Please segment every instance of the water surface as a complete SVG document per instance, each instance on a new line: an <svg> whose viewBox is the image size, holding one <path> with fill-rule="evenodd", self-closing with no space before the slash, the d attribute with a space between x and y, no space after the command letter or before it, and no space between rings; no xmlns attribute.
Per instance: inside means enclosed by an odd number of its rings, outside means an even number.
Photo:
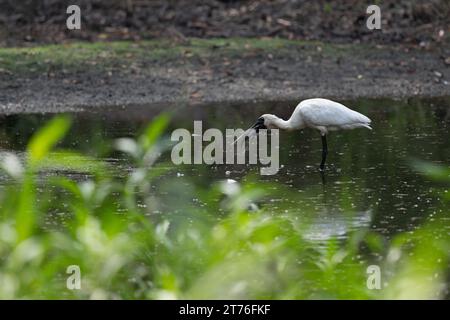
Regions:
<svg viewBox="0 0 450 320"><path fill-rule="evenodd" d="M335 238L346 238L350 230L362 228L371 228L389 237L400 232L412 230L426 220L433 220L442 207L433 191L433 184L411 169L411 159L418 159L448 166L450 157L449 125L450 121L450 99L396 101L384 99L371 100L344 101L346 105L369 116L373 122L373 130L360 129L330 133L328 140L328 167L323 177L318 171L321 154L321 142L319 133L310 129L297 132L281 132L280 137L280 171L275 176L259 176L259 165L186 165L177 167L171 164L167 154L161 158L172 169L160 183L154 191L159 203L148 209L149 215L168 214L173 219L200 219L197 208L205 205L198 196L198 190L207 189L217 181L229 179L242 183L250 179L254 181L275 183L269 196L255 205L275 215L287 213L297 215L301 221L308 224L307 237L319 241ZM98 156L118 168L114 174L123 175L133 169L130 161L120 153L112 152L106 147L114 138L136 136L160 111L169 111L173 113L170 129L185 128L192 131L194 120L203 120L203 130L210 128L248 128L262 113L273 113L288 119L296 103L282 102L267 102L226 105L192 106L138 106L130 108L111 107L73 114L74 125L71 132L60 147L76 149L90 155ZM0 131L0 151L12 151L23 157L23 151L30 136L53 115L11 115L2 117ZM203 212L211 218L221 219L221 211L216 212ZM71 172L64 173L75 179L82 180L87 177ZM441 215L442 223L450 229L449 218ZM43 179L56 173L43 173ZM5 184L6 177L2 176L0 183Z"/></svg>

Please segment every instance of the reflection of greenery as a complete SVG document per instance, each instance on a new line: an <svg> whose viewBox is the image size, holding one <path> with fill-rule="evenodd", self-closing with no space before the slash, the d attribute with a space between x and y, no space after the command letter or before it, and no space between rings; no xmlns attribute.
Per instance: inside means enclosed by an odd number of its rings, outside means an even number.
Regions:
<svg viewBox="0 0 450 320"><path fill-rule="evenodd" d="M345 241L333 238L324 244L309 240L304 234L309 226L283 207L255 210L248 205L274 193L274 183L255 184L250 177L241 185L224 181L201 187L185 179L160 178L166 170L163 164L155 164L155 160L165 147L161 136L169 123L167 117L159 116L138 139L116 139L115 148L129 156L135 164L134 169L122 178L114 178L104 162L69 151L54 151L54 147L69 129L69 120L63 117L56 118L34 135L28 144L25 165L14 154L3 154L2 167L12 180L1 193L0 230L0 298L262 298L277 299L300 298L312 299L321 298L443 298L446 294L446 273L449 260L449 240L446 227L431 220L412 232L399 234L389 242L375 232L361 227ZM366 286L366 269L371 263L381 266L384 289L368 290ZM70 265L80 265L83 289L74 291L66 288L66 268ZM85 173L86 178L78 181L56 175L45 181L39 180L39 171L61 169ZM418 165L421 171L430 172L434 179L449 181L447 172L438 168ZM350 188L343 188L341 207L346 211L352 211ZM167 190L168 198L162 198L154 192L155 186ZM181 191L191 188L194 199ZM308 202L299 195L300 204ZM164 207L167 201L177 205Z"/></svg>

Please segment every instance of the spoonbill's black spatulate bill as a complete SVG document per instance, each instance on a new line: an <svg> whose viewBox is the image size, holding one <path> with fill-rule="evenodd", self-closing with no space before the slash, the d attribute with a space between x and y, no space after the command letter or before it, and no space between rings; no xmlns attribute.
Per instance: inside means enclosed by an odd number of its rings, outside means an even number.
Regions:
<svg viewBox="0 0 450 320"><path fill-rule="evenodd" d="M278 129L291 131L292 130L298 130L306 128L311 128L319 130L322 138L322 159L320 165L320 170L324 170L328 150L326 137L329 131L345 130L357 128L362 128L373 129L370 127L371 121L369 118L362 114L350 109L342 104L327 99L317 98L305 100L299 103L290 117L287 121L280 118L272 114L265 114L258 118L257 122L249 129L258 132L259 129Z"/></svg>

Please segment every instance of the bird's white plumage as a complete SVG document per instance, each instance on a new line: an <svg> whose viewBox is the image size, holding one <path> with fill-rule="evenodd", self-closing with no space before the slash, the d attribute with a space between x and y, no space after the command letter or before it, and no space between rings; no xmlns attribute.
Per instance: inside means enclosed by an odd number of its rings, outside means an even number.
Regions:
<svg viewBox="0 0 450 320"><path fill-rule="evenodd" d="M370 126L371 120L362 114L350 109L339 103L326 99L317 98L313 99L310 99L300 102L294 111L289 122L300 123L302 127L308 127L318 129L325 135L328 131L343 129L351 129L361 127L365 127L371 129Z"/></svg>
<svg viewBox="0 0 450 320"><path fill-rule="evenodd" d="M327 99L319 98L315 98L305 100L299 103L290 117L287 121L280 118L272 114L264 114L258 119L263 121L263 123L256 123L260 128L289 130L297 130L305 128L311 128L319 130L322 135L326 135L329 131L353 129L363 127L371 130L371 120L363 114L350 109L342 104ZM248 130L242 136L238 138L236 142L240 140L244 136L248 134L256 134L256 127L253 127Z"/></svg>
<svg viewBox="0 0 450 320"><path fill-rule="evenodd" d="M325 167L325 163L328 151L326 135L330 131L351 129L364 127L371 130L370 124L371 120L363 114L350 109L339 103L327 99L317 98L305 100L299 103L288 120L284 120L272 114L264 114L258 118L258 121L240 137L234 143L245 140L241 138L247 134L256 134L259 129L266 129L299 130L305 128L311 128L319 130L322 136L322 160L320 164L320 170L323 171Z"/></svg>
<svg viewBox="0 0 450 320"><path fill-rule="evenodd" d="M323 171L325 167L325 163L328 151L326 136L329 131L351 129L365 127L363 128L372 129L370 126L371 120L363 114L350 109L339 103L327 99L317 98L305 100L299 103L288 120L284 120L272 114L264 114L258 118L257 122L241 136L237 139L235 143L239 141L244 142L243 136L247 134L255 135L259 129L266 129L299 130L305 128L311 128L319 130L322 136L322 159L319 170Z"/></svg>

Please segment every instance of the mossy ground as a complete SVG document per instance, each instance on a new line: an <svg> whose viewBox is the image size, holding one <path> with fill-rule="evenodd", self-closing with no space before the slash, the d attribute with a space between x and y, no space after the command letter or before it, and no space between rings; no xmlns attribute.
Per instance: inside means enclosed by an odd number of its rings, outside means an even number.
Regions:
<svg viewBox="0 0 450 320"><path fill-rule="evenodd" d="M5 73L28 74L47 72L52 70L81 71L93 68L99 69L110 68L139 61L165 62L169 60L173 61L179 58L209 58L213 56L233 58L238 58L253 53L280 54L300 50L307 50L313 53L317 50L325 55L338 55L357 48L352 45L346 45L326 44L315 41L308 42L304 41L280 39L252 39L237 38L233 39L191 39L181 42L176 42L168 40L151 40L139 42L130 42L126 41L89 43L85 42L17 48L0 48L0 69Z"/></svg>

